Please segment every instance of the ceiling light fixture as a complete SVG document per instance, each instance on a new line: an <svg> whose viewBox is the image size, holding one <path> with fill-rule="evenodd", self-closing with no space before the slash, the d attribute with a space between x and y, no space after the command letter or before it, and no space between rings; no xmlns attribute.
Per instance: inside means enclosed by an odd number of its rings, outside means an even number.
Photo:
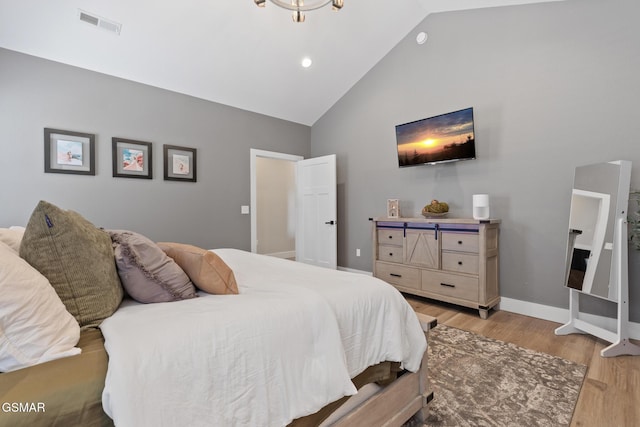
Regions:
<svg viewBox="0 0 640 427"><path fill-rule="evenodd" d="M312 65L312 61L311 58L307 57L306 57L302 59L301 63L302 67L307 68L308 68Z"/></svg>
<svg viewBox="0 0 640 427"><path fill-rule="evenodd" d="M328 5L328 4L332 4L332 9L338 11L344 6L344 0L290 0L289 2L281 0L269 0L274 4L282 8L293 11L292 17L293 21L299 23L304 22L305 18L304 12L318 9ZM265 7L266 3L266 0L253 0L258 7Z"/></svg>

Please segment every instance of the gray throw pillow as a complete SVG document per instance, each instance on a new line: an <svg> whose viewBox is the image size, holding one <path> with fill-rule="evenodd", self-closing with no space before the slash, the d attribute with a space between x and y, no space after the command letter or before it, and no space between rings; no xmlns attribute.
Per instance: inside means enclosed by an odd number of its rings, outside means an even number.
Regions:
<svg viewBox="0 0 640 427"><path fill-rule="evenodd" d="M184 271L156 244L145 236L135 232L124 230L108 230L112 240L117 268L120 279L127 293L136 300L143 303L152 303L176 301L196 297L197 293L193 283Z"/></svg>
<svg viewBox="0 0 640 427"><path fill-rule="evenodd" d="M96 327L117 309L123 298L123 290L116 269L110 236L75 212L61 209L45 201L40 201L33 212L25 230L20 247L20 256L47 278L64 304L66 308L76 319L82 329Z"/></svg>

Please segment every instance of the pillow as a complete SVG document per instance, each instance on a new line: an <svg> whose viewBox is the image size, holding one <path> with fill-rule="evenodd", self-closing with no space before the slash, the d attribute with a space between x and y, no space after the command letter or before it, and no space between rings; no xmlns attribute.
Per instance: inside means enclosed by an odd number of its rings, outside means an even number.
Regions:
<svg viewBox="0 0 640 427"><path fill-rule="evenodd" d="M143 303L169 302L192 298L197 296L195 287L185 272L152 241L143 235L131 231L121 230L108 230L114 245L114 251L117 268L122 284L129 295L136 300Z"/></svg>
<svg viewBox="0 0 640 427"><path fill-rule="evenodd" d="M194 283L197 288L211 294L238 294L238 288L233 271L228 266L217 254L198 247L186 244L165 242L161 242L157 245L182 268Z"/></svg>
<svg viewBox="0 0 640 427"><path fill-rule="evenodd" d="M25 231L20 248L20 255L47 278L68 310L76 319L82 329L96 327L106 318L115 312L123 298L123 290L116 270L110 236L96 227L76 212L63 210L45 201L40 201L32 214Z"/></svg>
<svg viewBox="0 0 640 427"><path fill-rule="evenodd" d="M2 300L0 307L0 372L6 372L60 358L79 354L81 350L75 347L79 340L80 328L73 316L68 312L60 299L45 277L32 267L5 243L0 242L0 293Z"/></svg>
<svg viewBox="0 0 640 427"><path fill-rule="evenodd" d="M12 249L16 252L20 252L19 251L20 244L23 237L24 231L24 227L13 226L9 228L0 228L0 241L8 245Z"/></svg>

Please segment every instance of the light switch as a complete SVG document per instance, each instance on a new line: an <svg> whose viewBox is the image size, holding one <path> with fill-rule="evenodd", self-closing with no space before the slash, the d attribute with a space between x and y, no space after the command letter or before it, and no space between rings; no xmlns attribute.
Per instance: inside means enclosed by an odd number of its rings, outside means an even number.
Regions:
<svg viewBox="0 0 640 427"><path fill-rule="evenodd" d="M242 205L241 208L241 214L249 214L250 212L250 208L248 205Z"/></svg>

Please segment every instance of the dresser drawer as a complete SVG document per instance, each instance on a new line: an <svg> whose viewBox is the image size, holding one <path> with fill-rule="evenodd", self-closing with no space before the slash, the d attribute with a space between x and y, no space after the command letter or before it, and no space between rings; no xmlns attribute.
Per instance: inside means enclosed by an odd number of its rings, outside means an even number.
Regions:
<svg viewBox="0 0 640 427"><path fill-rule="evenodd" d="M378 245L378 259L382 261L402 263L403 259L403 248L400 246L396 246Z"/></svg>
<svg viewBox="0 0 640 427"><path fill-rule="evenodd" d="M403 244L404 231L402 229L398 230L390 229L378 229L377 232L378 243L382 245L387 245L400 246L400 248Z"/></svg>
<svg viewBox="0 0 640 427"><path fill-rule="evenodd" d="M456 252L446 252L442 251L442 269L448 271L472 274L479 274L479 260L478 255L468 253Z"/></svg>
<svg viewBox="0 0 640 427"><path fill-rule="evenodd" d="M420 289L420 275L421 273L419 269L398 265L376 262L376 277L377 277L387 282L392 284L409 288Z"/></svg>
<svg viewBox="0 0 640 427"><path fill-rule="evenodd" d="M477 233L464 233L446 232L442 232L442 250L451 251L457 251L478 253L479 249L479 237Z"/></svg>
<svg viewBox="0 0 640 427"><path fill-rule="evenodd" d="M477 278L443 273L433 271L423 271L421 281L423 290L439 294L471 301L477 302L479 297L479 282Z"/></svg>

